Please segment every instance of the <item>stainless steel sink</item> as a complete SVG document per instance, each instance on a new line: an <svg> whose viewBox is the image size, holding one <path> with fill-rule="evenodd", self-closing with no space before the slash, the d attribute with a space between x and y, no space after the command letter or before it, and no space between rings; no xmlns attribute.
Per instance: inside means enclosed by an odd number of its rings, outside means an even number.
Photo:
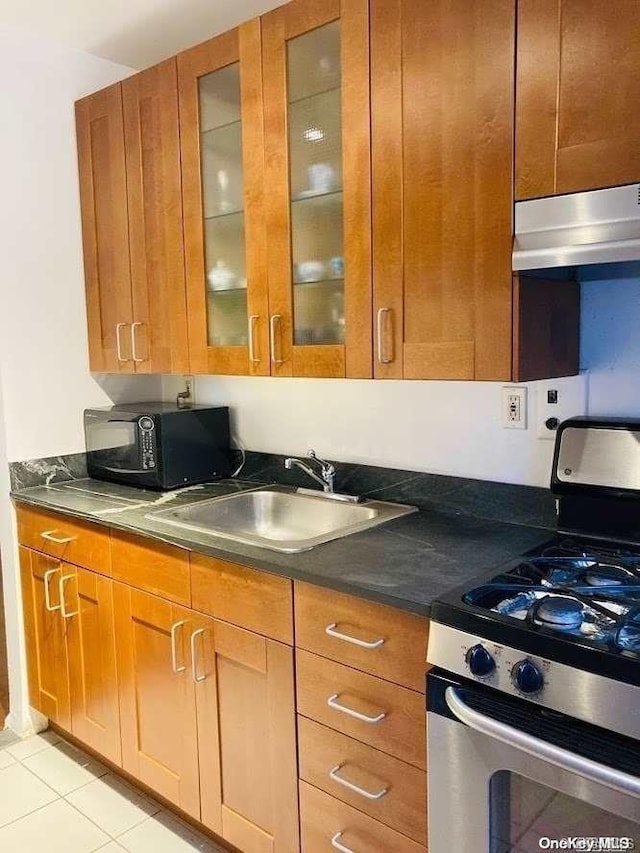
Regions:
<svg viewBox="0 0 640 853"><path fill-rule="evenodd" d="M415 511L415 507L376 501L353 502L338 495L329 495L281 486L271 486L204 501L188 506L151 513L146 517L162 523L280 552L293 553L307 550L315 546L383 523Z"/></svg>

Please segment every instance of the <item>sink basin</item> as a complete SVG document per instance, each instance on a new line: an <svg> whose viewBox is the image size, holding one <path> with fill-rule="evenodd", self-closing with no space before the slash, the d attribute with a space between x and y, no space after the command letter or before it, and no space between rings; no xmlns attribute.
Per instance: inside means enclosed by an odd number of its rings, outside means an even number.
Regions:
<svg viewBox="0 0 640 853"><path fill-rule="evenodd" d="M308 491L276 486L272 486L203 501L189 506L155 512L146 517L156 521L182 528L286 553L293 553L307 550L317 545L372 527L415 511L415 507L376 501L355 502Z"/></svg>

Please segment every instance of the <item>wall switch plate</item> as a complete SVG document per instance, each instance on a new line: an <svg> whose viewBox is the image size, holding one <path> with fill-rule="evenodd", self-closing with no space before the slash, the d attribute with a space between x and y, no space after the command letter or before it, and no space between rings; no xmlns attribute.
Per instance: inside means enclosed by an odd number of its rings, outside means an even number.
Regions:
<svg viewBox="0 0 640 853"><path fill-rule="evenodd" d="M502 389L502 424L503 428L514 429L527 429L527 388L524 386L504 386Z"/></svg>
<svg viewBox="0 0 640 853"><path fill-rule="evenodd" d="M558 425L570 417L584 415L587 410L587 373L571 377L566 377L536 382L535 424L537 437L541 439L555 440Z"/></svg>

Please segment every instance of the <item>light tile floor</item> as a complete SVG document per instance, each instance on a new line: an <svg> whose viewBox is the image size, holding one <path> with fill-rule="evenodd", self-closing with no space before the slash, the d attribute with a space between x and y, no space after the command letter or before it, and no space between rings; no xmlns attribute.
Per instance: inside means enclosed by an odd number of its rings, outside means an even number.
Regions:
<svg viewBox="0 0 640 853"><path fill-rule="evenodd" d="M157 803L131 786L98 762L51 732L47 732L22 740L0 739L0 851L27 853L126 853L226 853L223 849L165 810Z"/></svg>

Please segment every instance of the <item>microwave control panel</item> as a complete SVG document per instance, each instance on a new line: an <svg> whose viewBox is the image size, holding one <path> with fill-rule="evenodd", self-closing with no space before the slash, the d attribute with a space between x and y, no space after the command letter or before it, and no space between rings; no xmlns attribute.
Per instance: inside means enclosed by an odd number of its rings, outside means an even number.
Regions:
<svg viewBox="0 0 640 853"><path fill-rule="evenodd" d="M153 419L144 415L139 419L138 424L140 435L141 459L143 471L156 468L154 431L155 427Z"/></svg>

